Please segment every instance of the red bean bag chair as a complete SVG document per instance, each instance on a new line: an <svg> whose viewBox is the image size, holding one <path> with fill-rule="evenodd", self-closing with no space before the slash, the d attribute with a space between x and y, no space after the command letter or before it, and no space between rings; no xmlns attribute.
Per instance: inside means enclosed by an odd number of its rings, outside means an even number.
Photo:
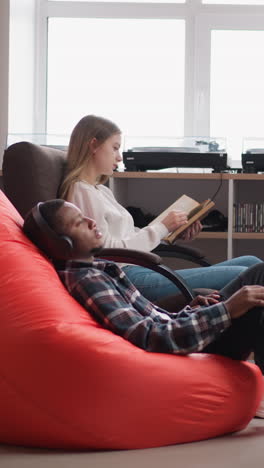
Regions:
<svg viewBox="0 0 264 468"><path fill-rule="evenodd" d="M21 230L22 219L3 193L0 193L1 226L0 231L0 294L1 300L0 323L0 443L7 443L52 448L79 449L129 449L155 447L204 439L239 430L245 427L253 416L261 398L262 388L262 377L258 368L252 364L212 355L194 354L185 357L145 352L97 324L81 306L70 296L61 283L52 265L24 235Z"/></svg>

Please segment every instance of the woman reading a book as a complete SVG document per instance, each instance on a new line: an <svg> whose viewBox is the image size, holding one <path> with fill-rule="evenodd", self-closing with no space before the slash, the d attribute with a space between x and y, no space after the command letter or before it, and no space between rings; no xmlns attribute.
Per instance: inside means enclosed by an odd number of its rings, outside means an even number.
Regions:
<svg viewBox="0 0 264 468"><path fill-rule="evenodd" d="M180 210L172 210L160 220L141 229L135 227L133 219L129 212L118 203L110 189L103 185L112 174L122 159L120 154L121 132L114 123L106 119L91 115L82 118L73 129L68 147L66 176L61 186L60 196L76 205L86 215L94 219L102 233L105 247L134 249L149 252L159 245L166 236L187 222L187 213ZM191 288L207 288L219 290L251 265L261 262L256 256L244 256L236 258L205 268L194 268L177 271ZM175 294L175 285L154 271L138 266L124 264L123 268L126 274L140 292L149 300L154 301L161 297ZM200 221L196 221L181 234L181 239L192 240L198 235L201 229Z"/></svg>

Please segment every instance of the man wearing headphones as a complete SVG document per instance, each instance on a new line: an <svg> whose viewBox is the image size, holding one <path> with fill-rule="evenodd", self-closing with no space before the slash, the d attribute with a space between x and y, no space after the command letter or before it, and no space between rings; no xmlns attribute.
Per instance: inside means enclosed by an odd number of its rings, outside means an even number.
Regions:
<svg viewBox="0 0 264 468"><path fill-rule="evenodd" d="M228 356L234 359L246 359L253 350L256 363L264 374L264 285L264 263L257 264L244 272L219 292L205 297L199 296L179 312L170 313L154 305L144 298L115 263L93 258L94 253L98 253L103 246L102 235L97 229L95 221L82 215L81 211L74 205L63 200L56 199L40 203L29 212L24 223L23 230L30 239L52 260L60 278L71 295L104 327L123 337L137 346L151 352L161 352L184 355L193 352L204 352ZM259 409L257 415L264 418L264 402L263 407Z"/></svg>

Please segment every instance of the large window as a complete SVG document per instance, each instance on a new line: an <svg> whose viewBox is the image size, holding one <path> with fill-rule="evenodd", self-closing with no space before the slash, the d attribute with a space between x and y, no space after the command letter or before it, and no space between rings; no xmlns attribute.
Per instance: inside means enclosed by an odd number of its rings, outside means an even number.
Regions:
<svg viewBox="0 0 264 468"><path fill-rule="evenodd" d="M209 4L215 4L234 5L264 5L264 0L202 0L202 3Z"/></svg>
<svg viewBox="0 0 264 468"><path fill-rule="evenodd" d="M232 155L242 153L243 138L255 136L263 136L263 119L264 97L263 87L264 77L264 31L213 31L211 43L211 111L210 127L213 134L225 135L229 142L229 151Z"/></svg>
<svg viewBox="0 0 264 468"><path fill-rule="evenodd" d="M105 116L115 121L122 129L125 134L140 135L176 135L181 136L184 132L184 69L185 35L184 20L126 19L50 18L48 26L48 81L47 104L47 133L69 133L77 121L83 116L90 113Z"/></svg>
<svg viewBox="0 0 264 468"><path fill-rule="evenodd" d="M159 0L130 0L134 3L161 3L161 1ZM100 2L100 0L49 0L52 1L70 1L72 2L79 1L88 3L90 1ZM166 3L185 3L186 0L166 0ZM104 2L113 2L113 0L104 0ZM124 0L115 0L115 2L121 2Z"/></svg>
<svg viewBox="0 0 264 468"><path fill-rule="evenodd" d="M23 38L18 22L11 22L11 28L17 27L16 45L13 40L15 33L11 30L10 113L10 127L13 133L33 133L69 135L76 122L84 115L91 113L108 117L118 124L125 135L171 137L189 136L226 138L229 157L236 167L239 162L244 138L263 137L262 123L264 63L264 0L176 0L162 1L138 0L124 1L26 0L35 6L36 30L35 51L25 46L24 56L30 61L29 50L33 58L29 66L21 68ZM23 103L29 103L25 120L25 105L19 107L12 97L21 92L21 76L23 80ZM20 0L11 0L11 4L21 4Z"/></svg>

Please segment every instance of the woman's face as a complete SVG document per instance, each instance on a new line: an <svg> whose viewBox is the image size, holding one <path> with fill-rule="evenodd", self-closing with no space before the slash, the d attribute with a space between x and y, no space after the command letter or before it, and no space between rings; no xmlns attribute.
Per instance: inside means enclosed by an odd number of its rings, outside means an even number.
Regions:
<svg viewBox="0 0 264 468"><path fill-rule="evenodd" d="M104 143L100 144L94 150L94 163L95 163L98 175L105 175L112 176L113 172L118 166L118 164L122 159L120 152L121 140L121 136L119 133L113 135L107 139Z"/></svg>

